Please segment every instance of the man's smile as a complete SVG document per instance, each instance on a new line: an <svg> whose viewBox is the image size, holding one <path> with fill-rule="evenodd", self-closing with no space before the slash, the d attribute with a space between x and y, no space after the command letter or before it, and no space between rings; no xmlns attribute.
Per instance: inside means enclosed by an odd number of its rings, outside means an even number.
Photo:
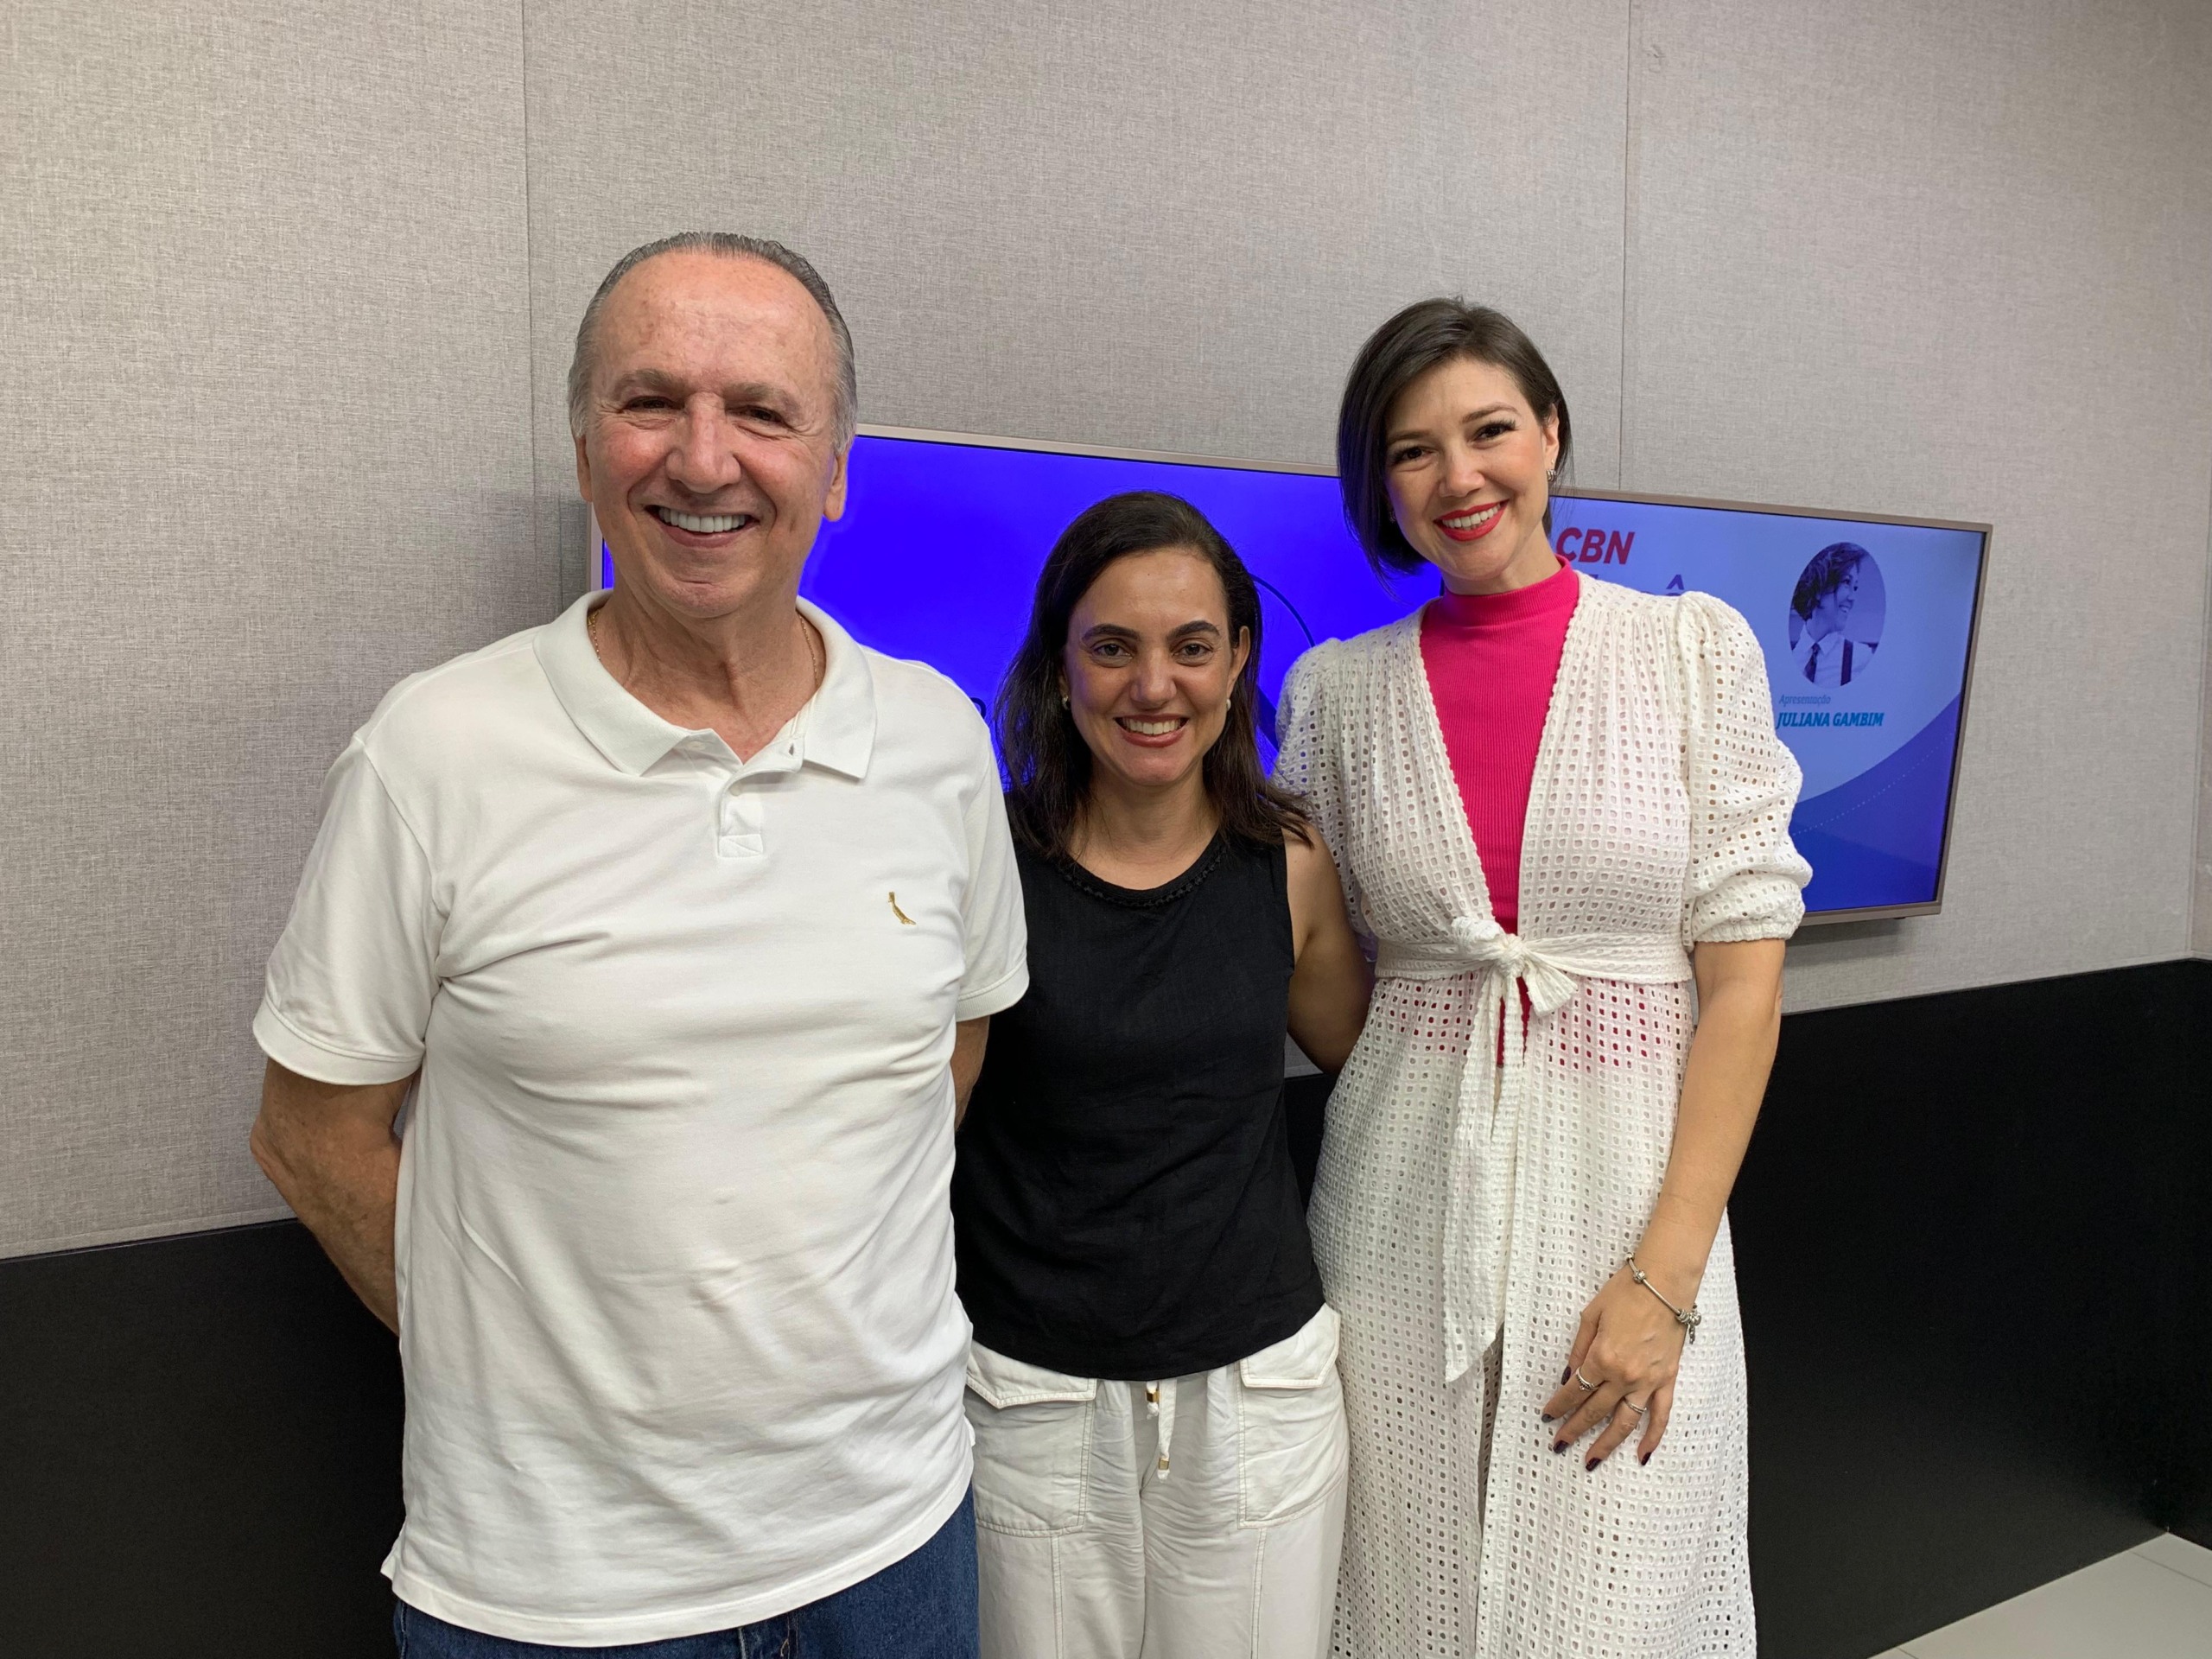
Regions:
<svg viewBox="0 0 2212 1659"><path fill-rule="evenodd" d="M752 515L743 513L702 515L684 513L671 508L656 505L648 508L649 512L664 524L695 534L708 535L726 533L738 530L756 521Z"/></svg>

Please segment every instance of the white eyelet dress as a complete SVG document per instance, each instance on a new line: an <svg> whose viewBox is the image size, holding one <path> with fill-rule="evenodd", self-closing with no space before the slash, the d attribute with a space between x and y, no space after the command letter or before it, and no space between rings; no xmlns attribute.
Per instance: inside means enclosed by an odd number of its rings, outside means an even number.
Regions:
<svg viewBox="0 0 2212 1659"><path fill-rule="evenodd" d="M1539 751L1523 834L1518 937L1499 931L1429 695L1416 616L1302 657L1284 684L1277 779L1305 797L1340 867L1357 926L1377 941L1378 985L1366 1029L1334 1092L1309 1222L1327 1296L1341 1319L1340 1363L1351 1433L1349 1513L1333 1644L1342 1659L1610 1659L1755 1654L1746 1543L1746 1410L1742 1336L1725 1223L1700 1293L1704 1325L1685 1353L1667 1440L1647 1466L1630 1445L1589 1473L1580 1447L1556 1456L1539 1409L1556 1388L1583 1309L1640 1239L1666 1168L1694 1008L1688 950L1697 943L1789 937L1810 873L1787 834L1801 774L1774 729L1762 652L1744 619L1709 595L1656 598L1586 578L1568 631Z"/></svg>

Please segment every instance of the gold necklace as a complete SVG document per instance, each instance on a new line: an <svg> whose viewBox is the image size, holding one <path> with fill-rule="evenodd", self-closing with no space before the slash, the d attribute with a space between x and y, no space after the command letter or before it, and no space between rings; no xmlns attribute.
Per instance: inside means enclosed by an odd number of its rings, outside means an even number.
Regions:
<svg viewBox="0 0 2212 1659"><path fill-rule="evenodd" d="M810 694L819 690L826 677L826 647L814 627L802 616L798 619L806 642L812 674L812 685Z"/></svg>

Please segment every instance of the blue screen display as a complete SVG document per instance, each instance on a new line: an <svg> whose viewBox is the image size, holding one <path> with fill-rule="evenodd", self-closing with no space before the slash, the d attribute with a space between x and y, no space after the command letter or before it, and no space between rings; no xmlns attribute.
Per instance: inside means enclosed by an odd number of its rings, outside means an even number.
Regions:
<svg viewBox="0 0 2212 1659"><path fill-rule="evenodd" d="M1554 545L1586 575L1655 594L1701 589L1743 613L1765 649L1779 734L1802 762L1805 781L1792 832L1815 871L1807 907L1821 914L1928 906L1937 897L1985 537L1982 531L1580 496L1554 498ZM1344 523L1334 477L1234 466L1121 459L864 433L854 444L846 514L823 525L801 590L874 649L932 664L987 707L1021 636L1037 573L1058 535L1084 506L1116 492L1156 488L1185 497L1214 522L1262 584L1262 748L1271 748L1274 704L1285 670L1313 642L1361 633L1401 617L1438 591L1431 572L1385 583L1372 574Z"/></svg>
<svg viewBox="0 0 2212 1659"><path fill-rule="evenodd" d="M1791 835L1815 872L1804 897L1809 912L1824 914L1930 905L1938 895L1986 533L1977 531L1580 497L1554 500L1554 546L1585 573L1654 594L1697 589L1722 598L1745 616L1764 646L1779 734L1798 759L1805 778Z"/></svg>

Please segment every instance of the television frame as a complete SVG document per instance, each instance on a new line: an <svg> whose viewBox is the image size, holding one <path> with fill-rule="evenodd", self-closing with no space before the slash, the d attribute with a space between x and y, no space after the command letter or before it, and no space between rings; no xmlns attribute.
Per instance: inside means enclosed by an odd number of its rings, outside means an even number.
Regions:
<svg viewBox="0 0 2212 1659"><path fill-rule="evenodd" d="M1635 492L1555 486L1551 493L1566 498L1977 532L1981 540L1959 702L1960 708L1934 897L1926 902L1808 912L1805 925L1884 920L1941 914L1948 877L1979 638L1993 541L1993 526L1986 523ZM1314 476L1335 476L1332 467L1286 461L1214 456L877 424L858 424L855 435L893 440L1074 455L1110 460ZM591 538L599 541L594 518ZM589 572L595 586L600 571Z"/></svg>
<svg viewBox="0 0 2212 1659"><path fill-rule="evenodd" d="M1878 524L1979 533L1981 539L1959 698L1959 713L1946 800L1947 807L1933 898L1922 903L1808 912L1802 925L1808 926L1940 915L1948 881L1979 638L1993 539L1993 525L1987 523L1614 490L1604 491L1565 488L1552 493L1573 498L1814 518L1846 523Z"/></svg>

